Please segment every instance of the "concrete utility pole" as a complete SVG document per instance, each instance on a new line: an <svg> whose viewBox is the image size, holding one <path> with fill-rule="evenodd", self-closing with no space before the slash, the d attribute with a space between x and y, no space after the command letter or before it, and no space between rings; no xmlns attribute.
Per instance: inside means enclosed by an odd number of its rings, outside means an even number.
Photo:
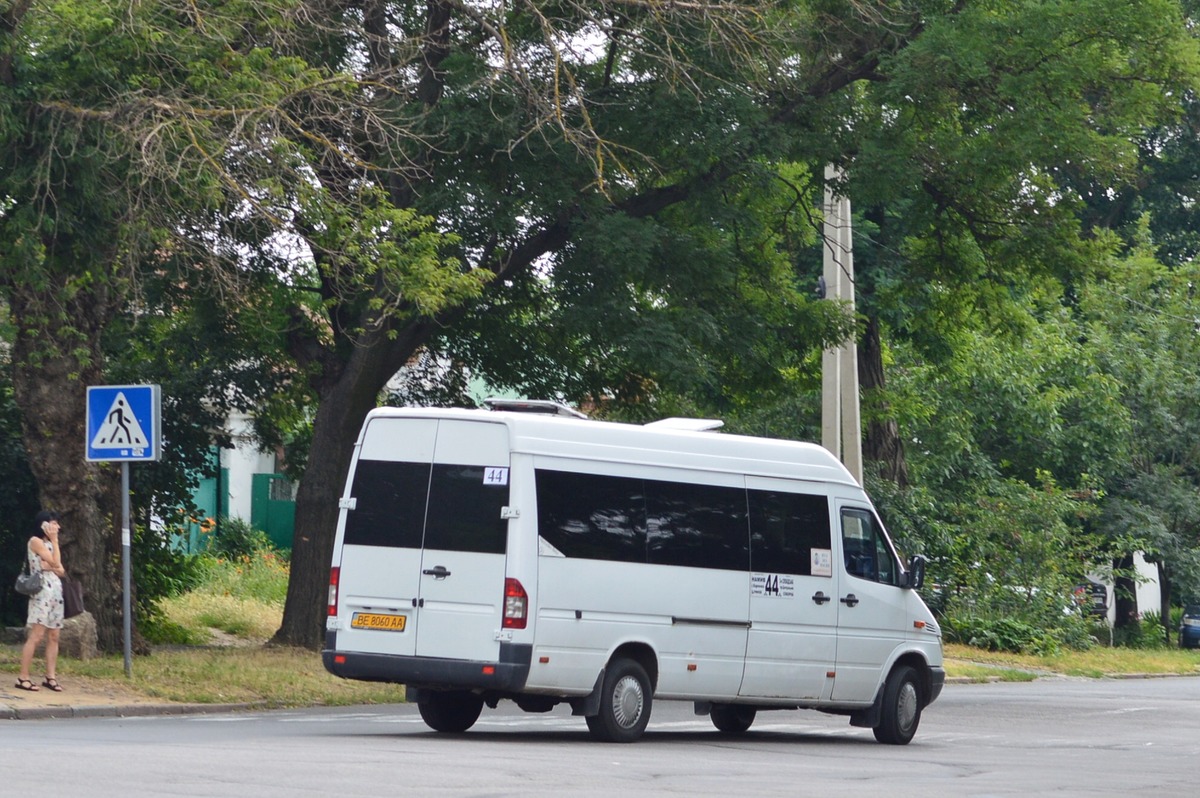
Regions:
<svg viewBox="0 0 1200 798"><path fill-rule="evenodd" d="M841 460L861 486L863 479L862 464L861 423L856 343L852 335L838 347L824 351L822 362L822 445ZM843 303L852 314L855 301L850 200L833 194L832 182L841 176L840 170L830 164L825 171L824 212L824 247L823 268L825 287L825 298Z"/></svg>

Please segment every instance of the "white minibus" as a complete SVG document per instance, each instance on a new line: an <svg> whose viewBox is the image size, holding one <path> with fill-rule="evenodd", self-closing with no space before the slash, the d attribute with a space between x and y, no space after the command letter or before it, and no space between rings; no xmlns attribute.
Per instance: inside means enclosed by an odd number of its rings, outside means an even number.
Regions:
<svg viewBox="0 0 1200 798"><path fill-rule="evenodd" d="M829 452L814 444L722 434L700 419L671 419L642 426L594 421L552 403L491 401L489 410L379 408L365 419L343 493L332 561L323 663L329 672L348 679L402 683L430 728L459 733L474 725L484 707L508 698L528 712L545 712L565 702L599 740L630 743L643 735L654 700L687 700L723 733L744 732L760 711L804 708L848 716L852 725L872 728L880 742L903 745L912 739L924 708L938 696L945 681L940 627L917 593L925 573L921 557L902 564L863 489Z"/></svg>

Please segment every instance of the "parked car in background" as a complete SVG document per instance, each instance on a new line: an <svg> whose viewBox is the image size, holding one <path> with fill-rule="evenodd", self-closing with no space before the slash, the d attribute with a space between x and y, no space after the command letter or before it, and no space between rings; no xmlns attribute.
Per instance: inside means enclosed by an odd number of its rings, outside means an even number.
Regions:
<svg viewBox="0 0 1200 798"><path fill-rule="evenodd" d="M1179 643L1182 648L1200 648L1200 604L1185 605L1179 632Z"/></svg>

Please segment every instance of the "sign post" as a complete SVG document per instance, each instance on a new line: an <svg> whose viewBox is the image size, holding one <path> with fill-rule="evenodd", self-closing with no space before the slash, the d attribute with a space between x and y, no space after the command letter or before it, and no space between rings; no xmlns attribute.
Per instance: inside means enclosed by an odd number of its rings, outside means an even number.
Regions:
<svg viewBox="0 0 1200 798"><path fill-rule="evenodd" d="M90 462L121 462L122 518L122 598L124 665L127 678L132 676L131 625L131 542L129 462L157 461L161 453L161 394L159 385L125 385L121 386L88 386L87 391L86 424L86 459Z"/></svg>

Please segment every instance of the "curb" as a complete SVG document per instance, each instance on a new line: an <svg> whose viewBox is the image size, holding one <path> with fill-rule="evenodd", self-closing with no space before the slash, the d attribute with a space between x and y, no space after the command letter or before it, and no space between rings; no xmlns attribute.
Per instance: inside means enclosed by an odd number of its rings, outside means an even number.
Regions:
<svg viewBox="0 0 1200 798"><path fill-rule="evenodd" d="M237 704L147 704L80 706L57 706L16 708L0 705L0 721L108 717L141 717L197 714L201 715L254 710L263 708L267 705L263 703L239 703Z"/></svg>

